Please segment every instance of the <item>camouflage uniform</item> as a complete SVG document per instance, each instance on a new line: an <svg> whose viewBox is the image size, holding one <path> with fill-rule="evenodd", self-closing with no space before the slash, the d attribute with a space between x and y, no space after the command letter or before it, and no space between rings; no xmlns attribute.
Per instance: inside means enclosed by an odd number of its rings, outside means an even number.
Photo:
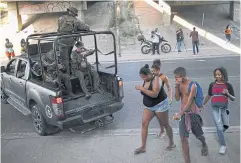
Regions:
<svg viewBox="0 0 241 163"><path fill-rule="evenodd" d="M63 16L58 19L58 33L63 34L70 34L74 32L83 31L88 31L90 30L89 26L85 24L76 18L77 14L78 16L78 11L76 8L72 7L71 7L66 11L69 11L69 14ZM64 38L60 39L58 43L59 43L60 56L62 60L63 65L67 71L68 74L70 74L70 68L69 64L70 58L69 56L73 48L74 44L77 39L77 38L70 37L68 38Z"/></svg>
<svg viewBox="0 0 241 163"><path fill-rule="evenodd" d="M98 74L97 71L94 70L93 66L91 66L91 64L87 62L86 57L85 57L80 53L76 51L72 51L71 56L71 64L72 72L79 78L82 89L85 94L89 94L88 89L87 90L86 85L84 77L85 74L88 73L90 74L93 80L93 86L95 90L99 90L98 89L100 83L100 79ZM90 53L94 51L89 51L86 53L90 52Z"/></svg>
<svg viewBox="0 0 241 163"><path fill-rule="evenodd" d="M46 68L45 75L46 81L49 82L57 81L57 67L55 58L54 53L55 52L51 51L42 56L42 63L45 68ZM63 81L67 89L68 93L71 93L72 91L72 89L70 81L70 76L66 73L62 72L63 68L62 66L58 64L60 79L61 77L61 81Z"/></svg>

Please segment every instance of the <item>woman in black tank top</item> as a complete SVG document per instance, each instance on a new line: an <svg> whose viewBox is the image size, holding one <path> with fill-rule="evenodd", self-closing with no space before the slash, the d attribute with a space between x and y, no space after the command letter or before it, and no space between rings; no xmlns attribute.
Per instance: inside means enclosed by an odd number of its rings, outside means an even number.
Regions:
<svg viewBox="0 0 241 163"><path fill-rule="evenodd" d="M169 105L167 101L167 104L162 102L166 101L165 100L165 98L163 101L164 95L163 91L165 92L160 83L159 77L156 76L152 74L150 68L149 70L149 65L146 64L145 66L141 68L139 73L141 78L143 79L144 83L143 85L138 85L137 84L136 89L141 91L141 93L143 96L143 103L146 107L144 110L143 114L142 127L142 143L141 147L140 147L135 150L135 154L143 153L146 152L146 142L148 131L148 127L150 122L155 115L160 115L159 112L161 110ZM168 123L163 123L166 122L161 120L161 123L166 129L169 139L169 144L167 148L165 149L170 150L175 147L173 140L172 128L171 127ZM162 116L157 116L159 120Z"/></svg>

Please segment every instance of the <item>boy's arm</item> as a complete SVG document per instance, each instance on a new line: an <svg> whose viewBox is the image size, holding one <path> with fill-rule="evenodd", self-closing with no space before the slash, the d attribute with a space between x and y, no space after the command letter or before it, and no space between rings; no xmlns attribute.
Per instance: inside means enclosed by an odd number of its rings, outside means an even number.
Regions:
<svg viewBox="0 0 241 163"><path fill-rule="evenodd" d="M203 102L203 105L207 105L206 104L210 99L212 95L212 91L213 83L214 82L210 83L208 91L208 94L205 98Z"/></svg>

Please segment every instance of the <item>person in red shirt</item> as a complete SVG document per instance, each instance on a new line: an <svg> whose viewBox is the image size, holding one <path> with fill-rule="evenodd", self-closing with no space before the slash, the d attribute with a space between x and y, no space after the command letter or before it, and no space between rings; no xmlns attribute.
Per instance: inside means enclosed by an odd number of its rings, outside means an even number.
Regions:
<svg viewBox="0 0 241 163"><path fill-rule="evenodd" d="M230 25L227 25L226 29L225 29L226 43L229 43L231 39L231 33L232 31Z"/></svg>
<svg viewBox="0 0 241 163"><path fill-rule="evenodd" d="M208 94L204 100L203 102L203 106L205 106L207 102L211 99L211 102L213 119L215 123L217 130L217 134L219 139L220 147L219 153L223 155L226 153L226 143L224 137L224 133L229 127L229 116L228 99L229 99L234 102L235 98L234 91L232 86L228 81L228 76L227 72L225 68L221 67L214 70L214 75L215 81L210 84L209 87Z"/></svg>

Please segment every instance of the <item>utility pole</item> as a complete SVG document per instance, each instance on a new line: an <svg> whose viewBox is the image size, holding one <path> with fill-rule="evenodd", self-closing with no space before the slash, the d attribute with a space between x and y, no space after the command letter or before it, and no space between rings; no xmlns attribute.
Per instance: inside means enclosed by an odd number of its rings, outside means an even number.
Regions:
<svg viewBox="0 0 241 163"><path fill-rule="evenodd" d="M118 56L121 57L121 51L120 36L120 31L119 27L120 23L120 15L121 17L120 12L120 1L117 1L115 0L115 8L116 22L116 31L117 45L118 51L117 49L118 53Z"/></svg>

